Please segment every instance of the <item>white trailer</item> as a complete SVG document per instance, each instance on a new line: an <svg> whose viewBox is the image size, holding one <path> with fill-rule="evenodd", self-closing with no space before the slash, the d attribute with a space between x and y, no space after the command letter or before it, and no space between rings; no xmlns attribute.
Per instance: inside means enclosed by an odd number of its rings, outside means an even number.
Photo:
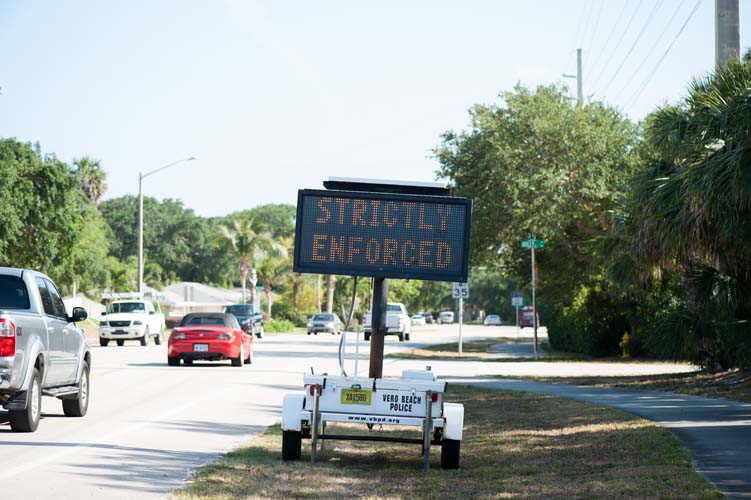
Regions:
<svg viewBox="0 0 751 500"><path fill-rule="evenodd" d="M286 394L283 401L282 428L283 432L282 451L282 460L296 460L301 457L302 438L311 438L311 462L315 463L319 449L319 440L323 443L327 440L356 440L411 443L421 445L424 459L424 470L429 470L430 445L441 446L441 467L449 469L459 468L460 446L462 438L464 409L462 404L444 403L441 398L448 388L446 382L437 381L433 372L429 370L404 370L401 379L383 379L309 374L304 376L305 394ZM375 424L382 426L394 425L418 427L422 433L422 438L403 438L370 432ZM363 424L368 432L358 435L339 435L326 433L327 422Z"/></svg>

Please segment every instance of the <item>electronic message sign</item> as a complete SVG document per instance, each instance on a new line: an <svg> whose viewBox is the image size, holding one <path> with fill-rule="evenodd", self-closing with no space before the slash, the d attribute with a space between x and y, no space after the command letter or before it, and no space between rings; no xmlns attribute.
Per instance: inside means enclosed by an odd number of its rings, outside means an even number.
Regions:
<svg viewBox="0 0 751 500"><path fill-rule="evenodd" d="M294 272L449 281L467 281L470 228L472 201L467 198L378 193L372 192L325 190L299 190L298 195L294 264Z"/></svg>

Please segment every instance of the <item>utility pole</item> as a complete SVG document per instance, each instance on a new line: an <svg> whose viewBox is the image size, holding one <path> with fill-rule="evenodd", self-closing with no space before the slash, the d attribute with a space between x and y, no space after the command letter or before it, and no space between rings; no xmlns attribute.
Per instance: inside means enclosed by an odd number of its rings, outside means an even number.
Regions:
<svg viewBox="0 0 751 500"><path fill-rule="evenodd" d="M583 91L582 68L582 49L578 47L577 52L577 75L565 74L561 75L565 78L577 79L577 102L580 106L583 102Z"/></svg>
<svg viewBox="0 0 751 500"><path fill-rule="evenodd" d="M583 102L583 93L582 70L582 49L578 47L577 52L577 97L578 103L580 106Z"/></svg>
<svg viewBox="0 0 751 500"><path fill-rule="evenodd" d="M728 61L733 58L738 59L740 52L739 13L739 0L715 0L715 61L718 68L725 66Z"/></svg>
<svg viewBox="0 0 751 500"><path fill-rule="evenodd" d="M534 358L538 360L538 340L536 298L536 284L535 261L535 249L533 245L531 248L531 261L532 295L533 322L534 328ZM531 238L534 239L534 236Z"/></svg>

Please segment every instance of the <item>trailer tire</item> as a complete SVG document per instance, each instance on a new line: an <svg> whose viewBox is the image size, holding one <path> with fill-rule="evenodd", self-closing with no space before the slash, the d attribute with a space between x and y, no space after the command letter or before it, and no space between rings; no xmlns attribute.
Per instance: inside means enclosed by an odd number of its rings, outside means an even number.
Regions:
<svg viewBox="0 0 751 500"><path fill-rule="evenodd" d="M444 469L459 469L460 451L461 440L443 439L442 443L441 460L441 467Z"/></svg>
<svg viewBox="0 0 751 500"><path fill-rule="evenodd" d="M302 434L298 431L288 431L284 430L282 434L282 459L285 461L299 460L301 455Z"/></svg>

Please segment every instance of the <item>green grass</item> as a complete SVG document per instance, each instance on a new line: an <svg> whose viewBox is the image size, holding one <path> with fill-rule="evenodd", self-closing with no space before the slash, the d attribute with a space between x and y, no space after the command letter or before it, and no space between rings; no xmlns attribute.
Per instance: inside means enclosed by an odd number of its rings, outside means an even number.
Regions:
<svg viewBox="0 0 751 500"><path fill-rule="evenodd" d="M253 438L245 445L201 469L190 484L172 494L175 498L186 500L224 499L410 499L414 500L453 499L489 500L494 499L722 499L722 495L692 470L689 457L669 431L649 422L616 410L553 396L462 387L456 386L446 396L447 400L465 403L465 423L460 470L440 470L440 448L433 447L431 471L423 474L419 446L396 444L338 441L328 443L329 449L320 453L317 465L309 464L309 440L304 440L302 461L282 462L280 456L281 431L278 425ZM365 427L337 426L334 432L366 432Z"/></svg>

